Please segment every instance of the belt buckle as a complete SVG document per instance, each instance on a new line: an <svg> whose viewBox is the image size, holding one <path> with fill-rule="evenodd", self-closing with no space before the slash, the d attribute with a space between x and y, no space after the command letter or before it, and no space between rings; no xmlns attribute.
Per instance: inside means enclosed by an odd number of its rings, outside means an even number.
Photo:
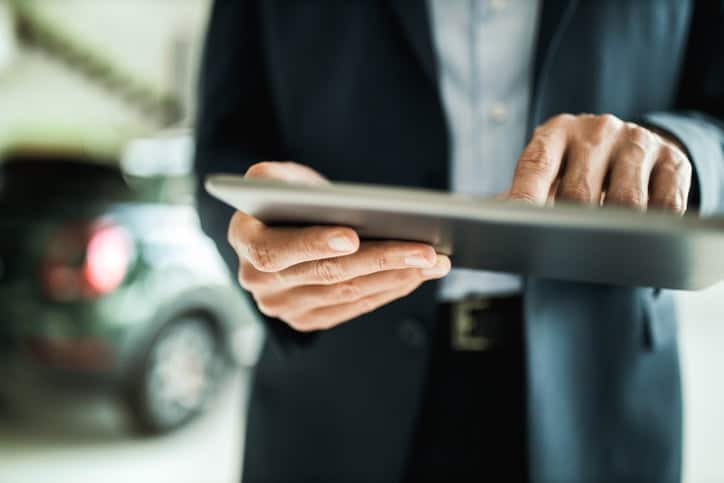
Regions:
<svg viewBox="0 0 724 483"><path fill-rule="evenodd" d="M457 351L466 351L479 352L488 350L493 344L492 340L480 334L480 322L473 317L473 312L487 309L491 303L489 299L482 297L469 297L453 304L453 308L451 328L451 344L453 349Z"/></svg>

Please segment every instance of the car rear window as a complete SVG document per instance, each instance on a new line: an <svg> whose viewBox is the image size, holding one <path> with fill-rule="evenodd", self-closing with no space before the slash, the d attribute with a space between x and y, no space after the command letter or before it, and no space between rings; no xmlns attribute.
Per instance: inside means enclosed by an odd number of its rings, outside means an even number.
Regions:
<svg viewBox="0 0 724 483"><path fill-rule="evenodd" d="M70 201L99 200L111 202L131 200L135 198L133 191L127 185L119 169L112 166L107 166L74 160L60 159L14 159L0 162L0 202L16 201L48 203L55 200Z"/></svg>

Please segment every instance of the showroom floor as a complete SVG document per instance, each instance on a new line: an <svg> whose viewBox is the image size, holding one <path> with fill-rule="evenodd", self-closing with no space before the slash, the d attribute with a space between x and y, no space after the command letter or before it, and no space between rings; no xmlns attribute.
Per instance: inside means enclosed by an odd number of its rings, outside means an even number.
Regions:
<svg viewBox="0 0 724 483"><path fill-rule="evenodd" d="M77 407L64 415L63 422L54 422L54 417L33 418L33 422L0 420L0 483L122 483L130 482L139 483L232 483L238 481L243 425L242 408L246 395L246 376L240 375L225 387L217 403L205 417L190 426L167 437L147 439L132 438L118 428L122 425L107 408ZM717 288L698 293L682 295L680 307L684 321L681 328L681 345L686 399L686 483L706 483L724 480L724 465L721 459L724 443L724 380L721 376L724 360L724 283Z"/></svg>
<svg viewBox="0 0 724 483"><path fill-rule="evenodd" d="M62 422L53 414L42 414L31 422L24 418L11 424L5 419L0 419L0 483L146 483L229 483L239 481L240 461L243 425L242 410L246 393L246 378L239 374L226 385L214 405L204 417L185 428L168 436L155 438L136 438L129 436L118 413L108 406L92 402L86 407L64 408Z"/></svg>

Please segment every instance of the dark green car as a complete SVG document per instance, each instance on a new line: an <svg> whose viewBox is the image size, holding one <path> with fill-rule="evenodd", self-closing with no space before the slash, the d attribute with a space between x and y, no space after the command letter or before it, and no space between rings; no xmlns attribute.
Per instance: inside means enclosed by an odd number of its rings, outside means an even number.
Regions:
<svg viewBox="0 0 724 483"><path fill-rule="evenodd" d="M102 390L123 400L138 427L146 432L163 432L182 424L201 411L230 362L238 362L254 325L241 294L210 239L202 233L194 207L188 201L188 178L152 178L132 187L117 167L65 158L27 155L0 163L0 397L21 404L24 398L45 398L49 403L61 393L83 394Z"/></svg>

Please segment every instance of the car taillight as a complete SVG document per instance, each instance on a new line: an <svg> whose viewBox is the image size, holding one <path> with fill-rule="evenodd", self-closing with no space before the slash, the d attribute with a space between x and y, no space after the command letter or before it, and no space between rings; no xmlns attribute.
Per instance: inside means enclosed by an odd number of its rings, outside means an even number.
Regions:
<svg viewBox="0 0 724 483"><path fill-rule="evenodd" d="M108 293L118 287L125 277L130 260L132 247L130 238L123 228L114 225L101 228L92 234L88 242L85 262L83 268L83 278L92 295Z"/></svg>
<svg viewBox="0 0 724 483"><path fill-rule="evenodd" d="M41 278L46 294L51 298L58 301L69 301L92 298L111 292L123 282L129 267L133 253L133 243L127 231L121 226L105 221L89 224L68 225L62 228L50 239L43 265Z"/></svg>

